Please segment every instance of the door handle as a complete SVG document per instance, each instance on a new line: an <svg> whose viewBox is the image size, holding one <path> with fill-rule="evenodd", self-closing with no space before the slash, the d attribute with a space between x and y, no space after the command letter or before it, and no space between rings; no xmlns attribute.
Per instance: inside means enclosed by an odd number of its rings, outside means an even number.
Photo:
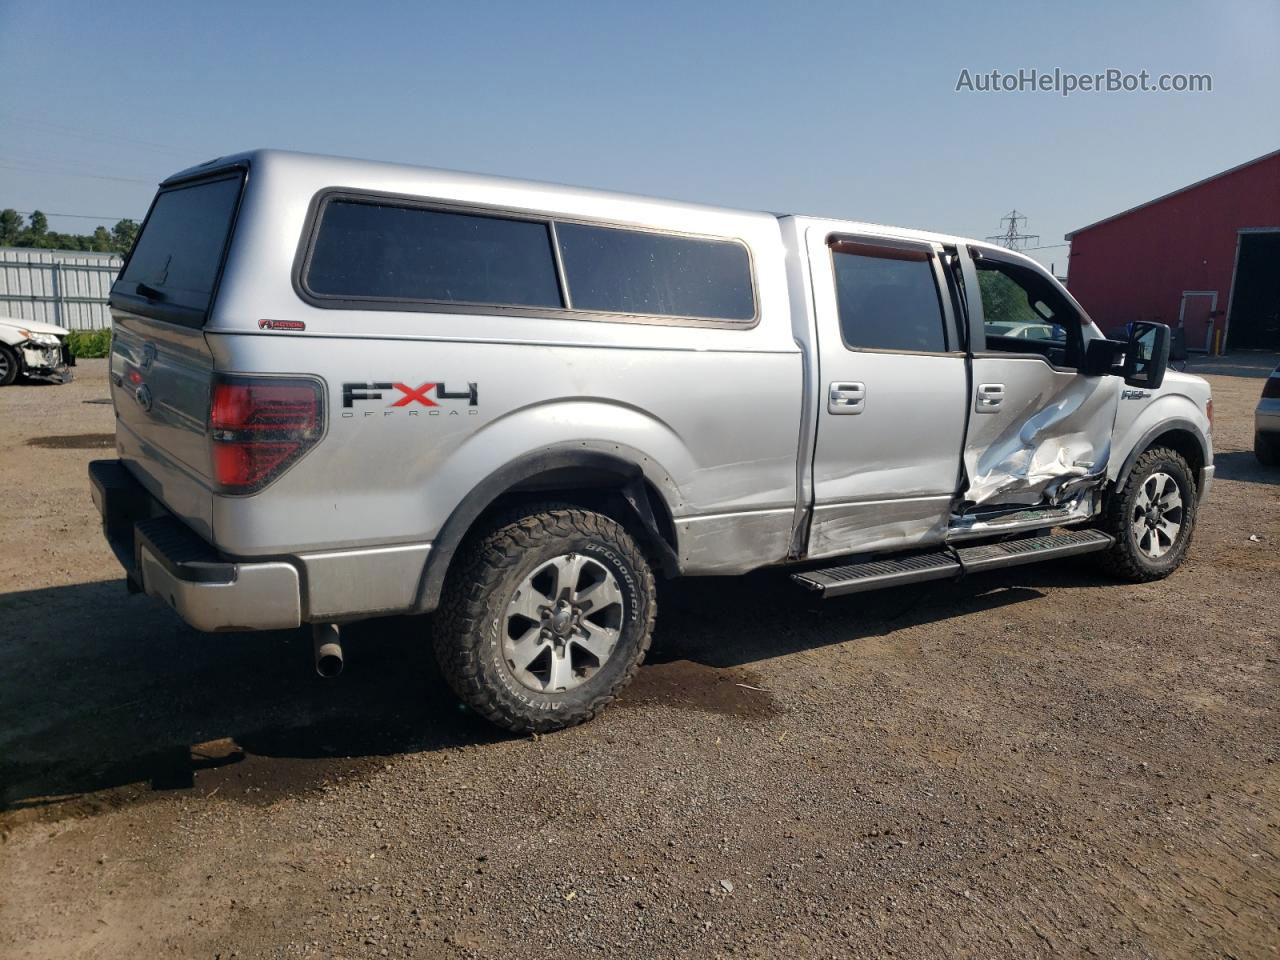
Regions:
<svg viewBox="0 0 1280 960"><path fill-rule="evenodd" d="M976 408L976 413L991 413L997 411L1002 404L1005 392L1005 384L991 383L977 385Z"/></svg>
<svg viewBox="0 0 1280 960"><path fill-rule="evenodd" d="M866 391L865 384L861 382L832 382L829 387L828 406L829 413L836 414L860 414L864 410Z"/></svg>

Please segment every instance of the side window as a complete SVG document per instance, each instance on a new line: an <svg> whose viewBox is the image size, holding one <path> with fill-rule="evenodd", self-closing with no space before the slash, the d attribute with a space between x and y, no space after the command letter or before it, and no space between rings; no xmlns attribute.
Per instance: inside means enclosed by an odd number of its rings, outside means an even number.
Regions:
<svg viewBox="0 0 1280 960"><path fill-rule="evenodd" d="M305 278L306 287L315 296L354 300L400 300L561 308L562 304L548 225L544 222L466 214L337 198L325 205Z"/></svg>
<svg viewBox="0 0 1280 960"><path fill-rule="evenodd" d="M1043 354L1055 365L1073 365L1081 347L1082 335L1079 316L1070 304L1048 280L1033 270L990 260L978 260L977 265L987 351Z"/></svg>
<svg viewBox="0 0 1280 960"><path fill-rule="evenodd" d="M745 326L757 316L751 259L745 244L730 239L708 239L661 232L529 218L516 214L456 212L398 200L335 195L323 203L299 281L303 293L325 306L340 308L358 305L434 310L445 304L553 309L641 317L669 317L692 321L718 321Z"/></svg>
<svg viewBox="0 0 1280 960"><path fill-rule="evenodd" d="M746 249L738 243L607 227L557 222L556 227L572 308L613 313L684 317L747 322L756 316L750 262Z"/></svg>
<svg viewBox="0 0 1280 960"><path fill-rule="evenodd" d="M924 256L843 252L832 250L840 326L845 345L852 349L877 349L919 352L942 352L948 349L942 309L931 260Z"/></svg>

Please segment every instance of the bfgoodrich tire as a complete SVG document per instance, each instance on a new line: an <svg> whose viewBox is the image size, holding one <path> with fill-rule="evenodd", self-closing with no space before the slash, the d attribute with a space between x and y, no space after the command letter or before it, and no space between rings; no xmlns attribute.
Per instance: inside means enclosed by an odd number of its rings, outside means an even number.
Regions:
<svg viewBox="0 0 1280 960"><path fill-rule="evenodd" d="M654 577L640 547L618 522L602 514L569 506L556 505L501 520L469 542L451 568L433 632L437 658L447 682L464 703L496 725L515 732L544 732L579 724L594 717L630 682L649 648L656 609Z"/></svg>
<svg viewBox="0 0 1280 960"><path fill-rule="evenodd" d="M1178 567L1190 546L1198 508L1197 490L1190 467L1182 456L1172 449L1156 447L1148 450L1139 456L1123 486L1111 493L1103 517L1101 528L1115 539L1114 545L1099 557L1102 567L1113 575L1132 582L1145 582L1165 578Z"/></svg>

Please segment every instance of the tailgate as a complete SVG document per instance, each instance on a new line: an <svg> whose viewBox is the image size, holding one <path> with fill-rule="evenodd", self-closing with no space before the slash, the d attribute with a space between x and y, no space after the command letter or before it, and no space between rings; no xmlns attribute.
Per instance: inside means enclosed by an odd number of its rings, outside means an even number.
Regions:
<svg viewBox="0 0 1280 960"><path fill-rule="evenodd" d="M160 188L138 240L111 292L113 331L110 367L111 390L117 419L117 447L128 468L156 498L204 537L212 541L212 463L207 428L214 361L203 332L230 241L244 180L244 170L232 169Z"/></svg>

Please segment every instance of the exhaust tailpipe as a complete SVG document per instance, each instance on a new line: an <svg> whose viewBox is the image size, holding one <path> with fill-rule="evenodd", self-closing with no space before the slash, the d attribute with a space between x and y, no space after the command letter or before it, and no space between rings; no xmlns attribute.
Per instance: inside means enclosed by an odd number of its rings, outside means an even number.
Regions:
<svg viewBox="0 0 1280 960"><path fill-rule="evenodd" d="M337 624L315 624L313 628L314 655L316 670L320 677L335 678L341 674L344 666L344 656Z"/></svg>

